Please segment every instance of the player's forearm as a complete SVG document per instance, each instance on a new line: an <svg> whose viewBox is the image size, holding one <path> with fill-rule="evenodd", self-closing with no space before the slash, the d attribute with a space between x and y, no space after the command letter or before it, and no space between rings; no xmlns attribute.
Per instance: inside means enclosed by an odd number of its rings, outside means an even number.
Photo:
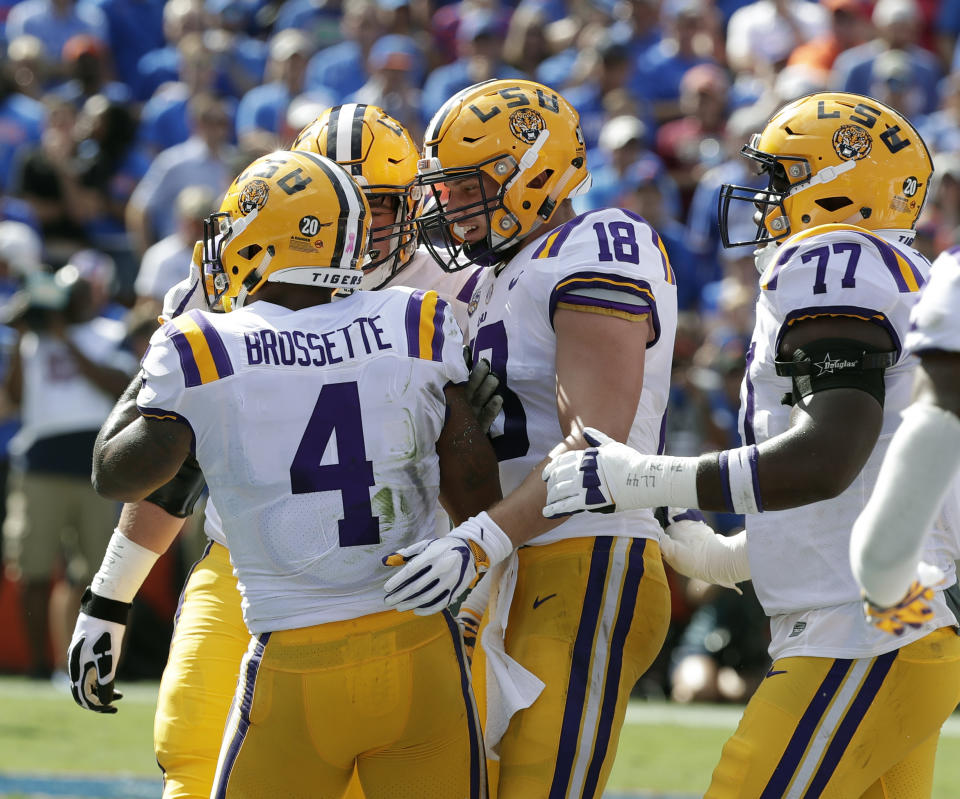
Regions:
<svg viewBox="0 0 960 799"><path fill-rule="evenodd" d="M158 554L165 552L183 527L184 519L170 514L156 504L146 501L132 503L124 503L117 526L118 531L135 543Z"/></svg>
<svg viewBox="0 0 960 799"><path fill-rule="evenodd" d="M854 525L850 543L851 566L855 577L869 599L877 605L885 607L893 605L901 599L914 579L921 555L923 539L933 524L960 464L960 420L954 415L931 404L922 403L911 406L904 414L904 419L891 441L870 499Z"/></svg>
<svg viewBox="0 0 960 799"><path fill-rule="evenodd" d="M519 486L500 502L489 509L488 513L507 535L516 547L560 525L565 519L547 519L541 514L547 498L546 486L541 477L543 467L550 461L546 458L533 469Z"/></svg>

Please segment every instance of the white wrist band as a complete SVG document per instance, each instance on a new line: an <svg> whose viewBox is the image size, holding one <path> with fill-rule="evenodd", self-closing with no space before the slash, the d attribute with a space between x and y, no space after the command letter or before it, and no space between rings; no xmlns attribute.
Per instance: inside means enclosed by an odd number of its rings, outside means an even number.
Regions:
<svg viewBox="0 0 960 799"><path fill-rule="evenodd" d="M662 456L656 460L662 461L663 499L657 506L695 508L699 507L696 479L700 458L691 457Z"/></svg>
<svg viewBox="0 0 960 799"><path fill-rule="evenodd" d="M99 570L91 581L91 591L101 597L127 603L131 602L160 555L136 543L124 535L117 528L112 535Z"/></svg>
<svg viewBox="0 0 960 799"><path fill-rule="evenodd" d="M758 469L759 453L756 445L749 445L719 453L719 464L723 494L728 510L740 514L755 514L763 510L759 486Z"/></svg>
<svg viewBox="0 0 960 799"><path fill-rule="evenodd" d="M486 555L491 566L507 558L514 549L514 545L512 541L493 519L484 511L469 519L453 531L463 538L470 539L480 546Z"/></svg>

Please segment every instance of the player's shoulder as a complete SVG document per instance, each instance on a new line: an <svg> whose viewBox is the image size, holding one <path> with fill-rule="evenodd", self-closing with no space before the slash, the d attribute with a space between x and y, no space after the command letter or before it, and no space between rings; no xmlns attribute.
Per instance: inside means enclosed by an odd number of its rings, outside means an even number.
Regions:
<svg viewBox="0 0 960 799"><path fill-rule="evenodd" d="M941 252L933 262L932 268L938 274L951 275L953 280L960 280L960 245L955 245Z"/></svg>
<svg viewBox="0 0 960 799"><path fill-rule="evenodd" d="M889 295L917 293L928 280L930 265L924 256L910 247L910 231L903 231L903 241L898 240L896 231L880 233L851 225L831 224L818 226L795 234L784 241L761 276L760 284L764 294L809 293L815 295L848 296L870 290Z"/></svg>
<svg viewBox="0 0 960 799"><path fill-rule="evenodd" d="M550 231L524 250L526 261L545 277L558 277L587 270L599 273L624 275L650 282L675 282L666 250L654 228L641 217L625 209L611 207L586 212L567 221Z"/></svg>

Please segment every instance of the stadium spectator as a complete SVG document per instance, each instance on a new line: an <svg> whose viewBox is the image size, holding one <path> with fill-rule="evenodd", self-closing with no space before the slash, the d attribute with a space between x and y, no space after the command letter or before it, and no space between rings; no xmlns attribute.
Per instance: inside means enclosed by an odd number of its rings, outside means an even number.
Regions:
<svg viewBox="0 0 960 799"><path fill-rule="evenodd" d="M164 7L167 0L84 0L84 4L95 6L101 10L107 21L106 40L112 60L113 74L116 79L125 83L135 95L138 90L138 65L140 58L150 51L164 46Z"/></svg>
<svg viewBox="0 0 960 799"><path fill-rule="evenodd" d="M127 85L112 79L112 71L109 61L110 55L105 43L88 34L77 34L66 41L61 57L64 66L66 81L54 89L56 94L72 102L79 109L88 98L101 93L113 102L128 104L132 102L132 93Z"/></svg>
<svg viewBox="0 0 960 799"><path fill-rule="evenodd" d="M310 60L307 66L305 84L308 90L325 89L331 92L337 103L362 87L368 78L366 67L370 49L382 33L376 5L372 0L351 0L345 7L340 26L342 41L318 52Z"/></svg>
<svg viewBox="0 0 960 799"><path fill-rule="evenodd" d="M941 83L941 101L936 111L920 119L918 128L933 153L960 153L960 72L951 72Z"/></svg>
<svg viewBox="0 0 960 799"><path fill-rule="evenodd" d="M4 554L7 564L20 579L22 615L31 657L30 674L35 677L49 676L52 667L61 673L66 671L64 631L72 629L82 589L92 576L116 519L116 505L97 496L89 482L94 440L114 401L122 391L136 367L135 359L121 348L124 331L121 323L100 317L92 287L70 263L54 275L34 271L17 310L8 320L19 333L4 386L8 401L19 408L22 425L9 447L14 469L6 523ZM50 618L51 584L62 571L71 593L63 608L63 618ZM54 642L54 664L47 661L47 641L51 629L60 634Z"/></svg>
<svg viewBox="0 0 960 799"><path fill-rule="evenodd" d="M267 82L252 89L244 95L237 107L236 118L236 135L241 148L250 153L265 153L277 148L287 109L292 99L303 92L306 65L313 52L313 46L307 34L297 29L289 28L274 34L270 42L268 63L265 78Z"/></svg>
<svg viewBox="0 0 960 799"><path fill-rule="evenodd" d="M233 174L236 151L229 143L231 120L224 102L208 94L201 94L191 98L188 107L193 133L187 141L163 151L157 156L131 196L127 206L125 219L135 252L143 252L149 245L174 232L176 225L174 214L175 200L181 189L189 185L200 184L206 185L217 195L227 187Z"/></svg>
<svg viewBox="0 0 960 799"><path fill-rule="evenodd" d="M7 61L0 61L0 190L9 191L11 184L11 178L24 151L40 142L43 128L45 123L46 111L42 103L20 92L17 86L12 69L14 65Z"/></svg>
<svg viewBox="0 0 960 799"><path fill-rule="evenodd" d="M42 43L37 37L27 34L23 34L10 41L7 47L7 67L18 92L37 100L41 99L45 91L47 62Z"/></svg>
<svg viewBox="0 0 960 799"><path fill-rule="evenodd" d="M530 5L525 6L521 3L511 16L506 32L503 48L503 59L505 63L516 69L528 79L534 79L541 63L551 55L550 47L544 27L546 18L542 10Z"/></svg>
<svg viewBox="0 0 960 799"><path fill-rule="evenodd" d="M180 40L189 33L203 33L206 29L207 18L203 0L168 0L163 8L163 44L143 54L137 62L136 75L134 89L135 96L138 101L147 101L162 84L169 82L175 82L179 79L181 54L179 48Z"/></svg>
<svg viewBox="0 0 960 799"><path fill-rule="evenodd" d="M213 212L216 198L208 186L190 186L181 189L176 199L177 230L147 249L143 256L134 286L137 302L152 301L162 303L168 290L182 279L191 260L195 243L202 239L204 218Z"/></svg>
<svg viewBox="0 0 960 799"><path fill-rule="evenodd" d="M828 13L823 6L804 0L757 0L734 11L729 20L726 41L727 58L730 68L736 72L746 72L762 78L772 78L777 69L785 64L795 48L825 33L829 25Z"/></svg>
<svg viewBox="0 0 960 799"><path fill-rule="evenodd" d="M6 35L9 40L24 34L35 35L43 44L45 54L52 64L57 64L64 47L69 38L77 34L88 34L102 41L108 41L108 21L102 10L93 4L71 0L22 0L11 9L6 22Z"/></svg>
<svg viewBox="0 0 960 799"><path fill-rule="evenodd" d="M908 65L910 82L916 87L914 91L919 95L914 108L904 108L904 113L921 114L933 113L938 105L937 85L942 73L937 57L918 44L921 33L921 10L916 0L878 0L872 12L872 19L877 36L868 42L848 50L839 55L834 63L831 85L838 90L869 95L876 85L877 78L874 74L878 67L882 70L894 65L880 57L890 51L899 51L906 57L896 56L897 61ZM881 80L887 75L881 74Z"/></svg>
<svg viewBox="0 0 960 799"><path fill-rule="evenodd" d="M75 136L75 127L78 111L72 103L53 95L47 95L44 102L47 109L47 124L40 144L26 153L15 174L11 190L30 204L40 222L47 260L55 266L63 266L70 254L86 243L86 235L83 227L86 210L84 206L76 169L77 142Z"/></svg>
<svg viewBox="0 0 960 799"><path fill-rule="evenodd" d="M822 5L830 12L830 25L827 31L795 47L788 58L787 65L804 65L814 69L829 72L839 54L865 42L869 36L869 7L865 0L821 0Z"/></svg>
<svg viewBox="0 0 960 799"><path fill-rule="evenodd" d="M422 118L425 124L449 97L475 83L494 78L523 78L522 73L503 62L503 50L504 20L499 15L488 10L475 10L461 17L457 32L458 58L451 63L437 67L427 76L422 93Z"/></svg>
<svg viewBox="0 0 960 799"><path fill-rule="evenodd" d="M192 98L202 93L221 94L218 90L218 76L213 56L205 45L203 33L191 32L182 37L178 44L177 80L166 82L157 89L143 107L140 117L139 144L152 154L184 142L190 136L191 126L189 115L189 105ZM222 99L232 115L235 103L231 97Z"/></svg>
<svg viewBox="0 0 960 799"><path fill-rule="evenodd" d="M420 88L425 72L425 57L414 39L404 35L389 34L377 39L370 51L367 66L370 78L360 89L348 97L346 101L378 106L400 122L411 134L416 142L421 140L423 123L420 116L421 98Z"/></svg>

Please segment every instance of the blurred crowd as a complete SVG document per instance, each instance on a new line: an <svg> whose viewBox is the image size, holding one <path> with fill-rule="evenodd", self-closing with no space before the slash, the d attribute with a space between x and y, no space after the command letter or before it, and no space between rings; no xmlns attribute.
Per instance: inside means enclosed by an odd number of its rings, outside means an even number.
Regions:
<svg viewBox="0 0 960 799"><path fill-rule="evenodd" d="M667 449L679 456L735 446L738 393L752 327L757 278L750 249L721 249L715 215L720 184L757 182L737 152L778 105L813 91L837 89L870 95L904 112L919 128L934 156L935 178L916 246L931 258L960 239L960 0L409 0L0 0L0 279L0 476L4 481L6 584L16 584L24 614L30 671L39 676L61 669L78 590L89 581L112 530L117 509L94 495L89 484L90 452L97 431L144 351L166 289L183 277L202 224L235 174L255 157L285 145L325 107L349 101L380 105L419 138L433 113L456 91L487 78L530 77L562 92L580 112L594 187L575 202L578 211L617 204L641 215L659 231L678 277L680 311ZM674 575L674 625L667 648L639 690L679 699L740 699L766 669L766 624L754 597L696 585ZM737 530L738 517L716 517L717 529Z"/></svg>

